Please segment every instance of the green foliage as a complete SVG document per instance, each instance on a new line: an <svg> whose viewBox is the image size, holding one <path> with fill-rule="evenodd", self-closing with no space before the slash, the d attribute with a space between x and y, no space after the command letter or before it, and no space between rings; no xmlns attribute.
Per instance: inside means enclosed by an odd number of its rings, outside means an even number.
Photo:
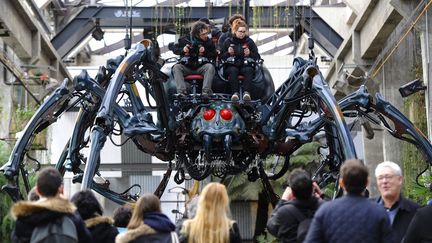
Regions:
<svg viewBox="0 0 432 243"><path fill-rule="evenodd" d="M294 154L295 155L290 158L290 162L292 165L305 166L309 163L314 162L319 160L318 153L317 155L317 150L320 145L318 142L311 142L313 143L308 143L303 145L298 151L298 152Z"/></svg>
<svg viewBox="0 0 432 243"><path fill-rule="evenodd" d="M421 186L414 182L410 183L409 188L409 197L417 202L422 205L426 205L428 201L431 197L431 193L429 189L430 188L428 188L432 181L432 176L430 173L430 169L427 174L428 175L424 175L419 178L419 183L423 186Z"/></svg>
<svg viewBox="0 0 432 243"><path fill-rule="evenodd" d="M403 145L403 168L405 180L404 181L404 195L422 204L426 203L427 199L431 197L431 193L427 188L419 186L416 182L417 175L428 166L425 162L425 158L421 152L420 154L418 148L410 143L404 142ZM408 119L425 135L427 131L427 125L425 97L425 92L418 92L404 99L404 112ZM413 67L411 72L415 78L422 76L422 70L421 63ZM432 181L429 170L429 173L425 173L425 175L419 178L420 183L424 185L429 185Z"/></svg>
<svg viewBox="0 0 432 243"><path fill-rule="evenodd" d="M246 173L243 173L238 175L228 178L227 189L231 200L256 200L258 197L258 193L262 191L263 187L260 179L254 182L249 182ZM295 168L302 167L307 169L315 166L318 160L317 149L321 144L314 142L303 145L295 154L290 157L291 170ZM264 163L265 171L272 172L274 167L275 172L279 171L283 165L285 158L282 156L273 155L273 156L268 157ZM283 193L283 189L289 175L289 172L277 180L269 180L276 194L280 195Z"/></svg>
<svg viewBox="0 0 432 243"><path fill-rule="evenodd" d="M269 233L267 231L266 229L265 234L259 235L256 240L257 240L258 243L275 243L279 242L278 239Z"/></svg>
<svg viewBox="0 0 432 243"><path fill-rule="evenodd" d="M10 234L12 231L13 226L13 222L10 216L9 212L12 202L9 196L5 192L1 191L0 194L0 223L1 221L0 230L0 242L10 242ZM10 154L10 149L8 145L4 142L0 140L0 166L6 163ZM0 178L0 187L6 184L6 179L1 173Z"/></svg>
<svg viewBox="0 0 432 243"><path fill-rule="evenodd" d="M246 173L241 174L234 176L232 176L228 179L227 188L231 200L257 200L258 196L258 193L262 191L262 184L260 180L258 180L254 182L249 182Z"/></svg>
<svg viewBox="0 0 432 243"><path fill-rule="evenodd" d="M36 111L36 109L25 109L19 108L15 110L15 113L13 119L12 132L17 132L21 131L25 127L27 123L35 113Z"/></svg>
<svg viewBox="0 0 432 243"><path fill-rule="evenodd" d="M405 180L404 181L404 195L420 203L424 203L431 196L430 192L428 193L427 189L419 186L416 182L416 177L427 165L425 162L425 158L421 152L420 154L418 148L410 143L404 142L403 145L403 168ZM420 92L407 97L404 101L404 109L407 116L411 121L421 132L425 133L427 130L426 107L425 102L425 93ZM422 179L426 184L428 179L430 184L430 176L427 176Z"/></svg>
<svg viewBox="0 0 432 243"><path fill-rule="evenodd" d="M15 116L18 122L19 121L26 121L30 120L30 119L34 114L36 110L32 109L24 109L18 108L15 112Z"/></svg>
<svg viewBox="0 0 432 243"><path fill-rule="evenodd" d="M0 191L0 223L1 221L0 228L0 242L10 242L11 233L14 225L14 222L9 212L10 209L13 203L8 194L3 191ZM11 152L11 149L7 143L0 141L0 167L7 162ZM30 188L34 186L36 182L36 178L35 174L27 176L30 184ZM0 173L0 188L7 183L7 179ZM22 188L23 182L21 176L19 182Z"/></svg>

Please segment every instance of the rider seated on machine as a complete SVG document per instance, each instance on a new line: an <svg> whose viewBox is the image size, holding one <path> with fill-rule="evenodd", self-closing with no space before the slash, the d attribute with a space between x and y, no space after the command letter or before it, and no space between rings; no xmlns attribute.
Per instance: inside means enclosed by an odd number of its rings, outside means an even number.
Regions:
<svg viewBox="0 0 432 243"><path fill-rule="evenodd" d="M207 18L200 18L199 21L206 23L209 27L210 31L209 32L208 37L211 41L213 45L217 50L218 41L221 35L223 34L221 30L217 27L213 21L211 21Z"/></svg>
<svg viewBox="0 0 432 243"><path fill-rule="evenodd" d="M203 98L208 97L212 92L211 88L213 79L215 74L215 68L212 63L217 56L215 48L208 36L210 29L208 25L198 20L192 27L190 34L184 36L179 39L177 44L174 45L173 50L174 54L182 56L179 62L173 66L173 73L176 83L177 93L183 97L187 95L186 86L184 79L184 76L191 74L199 74L203 76L202 94Z"/></svg>
<svg viewBox="0 0 432 243"><path fill-rule="evenodd" d="M243 95L243 101L250 101L251 97L249 92L251 88L251 83L253 78L255 61L260 59L257 47L253 40L248 36L247 29L247 25L242 19L238 19L233 22L232 31L232 36L225 40L221 52L221 59L224 63L224 73L230 83L233 94L231 100L235 102L239 100L239 84L238 75L240 74L244 76L243 85L244 90Z"/></svg>

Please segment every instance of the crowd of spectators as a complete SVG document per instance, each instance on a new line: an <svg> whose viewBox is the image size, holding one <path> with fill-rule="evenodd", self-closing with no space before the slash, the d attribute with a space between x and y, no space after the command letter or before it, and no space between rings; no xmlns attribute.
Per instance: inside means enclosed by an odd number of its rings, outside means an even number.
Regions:
<svg viewBox="0 0 432 243"><path fill-rule="evenodd" d="M159 198L152 194L143 194L135 204L126 204L116 209L113 218L104 215L104 210L92 191L80 191L74 194L70 200L64 196L63 179L60 173L54 168L45 168L38 175L36 185L29 193L28 200L15 203L11 209L11 213L16 222L12 237L12 242L93 242L114 242L121 243L132 242L136 243L143 242L242 242L237 222L230 218L228 192L223 184L213 182L206 185L198 197L194 197L187 206L187 217L176 225L162 212ZM313 182L308 172L302 169L294 169L290 174L287 187L267 223L268 232L272 234L282 242L432 242L432 233L428 230L432 209L431 205L422 208L416 203L404 197L401 192L403 181L402 171L396 163L388 161L378 164L374 172L380 196L375 198L368 198L365 192L369 181L368 168L360 160L347 160L341 166L338 184L344 192L342 196L334 200L322 200L323 196L317 184Z"/></svg>

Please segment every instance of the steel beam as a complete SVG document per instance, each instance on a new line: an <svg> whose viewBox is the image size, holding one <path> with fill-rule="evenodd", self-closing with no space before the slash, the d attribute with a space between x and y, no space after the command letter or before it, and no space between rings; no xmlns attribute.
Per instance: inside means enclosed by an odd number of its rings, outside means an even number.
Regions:
<svg viewBox="0 0 432 243"><path fill-rule="evenodd" d="M101 163L99 166L99 171L111 171L132 172L146 172L159 171L163 171L167 170L169 166L168 162L164 163L135 163L131 164L127 163ZM54 166L54 164L41 164L41 168L45 168ZM84 170L84 164L79 167L83 170Z"/></svg>
<svg viewBox="0 0 432 243"><path fill-rule="evenodd" d="M127 14L123 7L99 6L86 6L52 39L52 43L62 58L66 57L78 43L88 36L92 32L95 27L96 19L99 20L101 28L124 28L128 19L126 18ZM209 7L192 7L182 8L163 6L157 7L137 7L132 9L132 25L136 28L152 29L159 28L158 32L172 31L173 24L179 19L183 26L190 22L194 22L200 18L206 16L212 19L223 18L229 17L230 7L211 7L209 12ZM293 21L288 21L289 16L293 16L294 12L297 19L310 19L309 13L312 13L313 29L317 43L321 46L333 56L343 39L313 11L309 11L309 7L291 7L287 6L285 11L277 10L278 14L274 16L275 7L260 7L260 28L287 28L292 26ZM309 21L300 21L306 29L311 30ZM304 8L304 12L298 10ZM255 9L251 7L251 12Z"/></svg>
<svg viewBox="0 0 432 243"><path fill-rule="evenodd" d="M117 42L107 46L101 48L96 50L92 50L91 53L93 55L103 55L119 49L121 49L125 47L124 42L124 40L121 40ZM132 43L135 43L140 41L144 38L143 35L144 34L137 34L132 37Z"/></svg>
<svg viewBox="0 0 432 243"><path fill-rule="evenodd" d="M126 12L123 7L93 6L87 6L82 9L73 20L68 23L51 41L63 59L76 45L92 32L95 27L96 18L98 19L102 28L124 28L126 24ZM155 28L154 26L161 28L160 32L172 31L173 25L177 19L184 25L197 20L203 17L207 17L212 19L221 18L226 18L230 10L229 7L212 7L210 12L207 7L179 8L165 6L161 7L143 7L133 8L132 13L132 25L136 28ZM332 28L313 11L309 11L309 7L286 7L286 11L279 11L277 17L270 13L275 9L272 7L261 7L259 12L264 13L260 18L260 28L286 28L291 27L293 21L288 21L288 16L293 16L294 12L297 19L305 19L308 21L299 21L304 24L305 29L310 30L309 18L313 21L312 31L318 44L322 46L329 54L333 55L343 40ZM305 8L304 11L299 11L299 8Z"/></svg>

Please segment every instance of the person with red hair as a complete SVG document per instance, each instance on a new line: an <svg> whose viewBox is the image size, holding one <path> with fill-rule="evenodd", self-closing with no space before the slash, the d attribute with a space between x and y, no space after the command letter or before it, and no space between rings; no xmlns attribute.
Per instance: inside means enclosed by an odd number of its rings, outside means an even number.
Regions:
<svg viewBox="0 0 432 243"><path fill-rule="evenodd" d="M255 69L254 68L255 62L260 59L257 46L253 40L248 35L248 26L242 19L238 19L233 22L232 31L232 36L226 39L221 50L221 59L224 63L224 73L230 83L233 94L231 98L233 102L239 101L239 92L240 92L238 76L239 74L244 76L243 85L243 101L250 101L251 97L250 93L251 85Z"/></svg>

